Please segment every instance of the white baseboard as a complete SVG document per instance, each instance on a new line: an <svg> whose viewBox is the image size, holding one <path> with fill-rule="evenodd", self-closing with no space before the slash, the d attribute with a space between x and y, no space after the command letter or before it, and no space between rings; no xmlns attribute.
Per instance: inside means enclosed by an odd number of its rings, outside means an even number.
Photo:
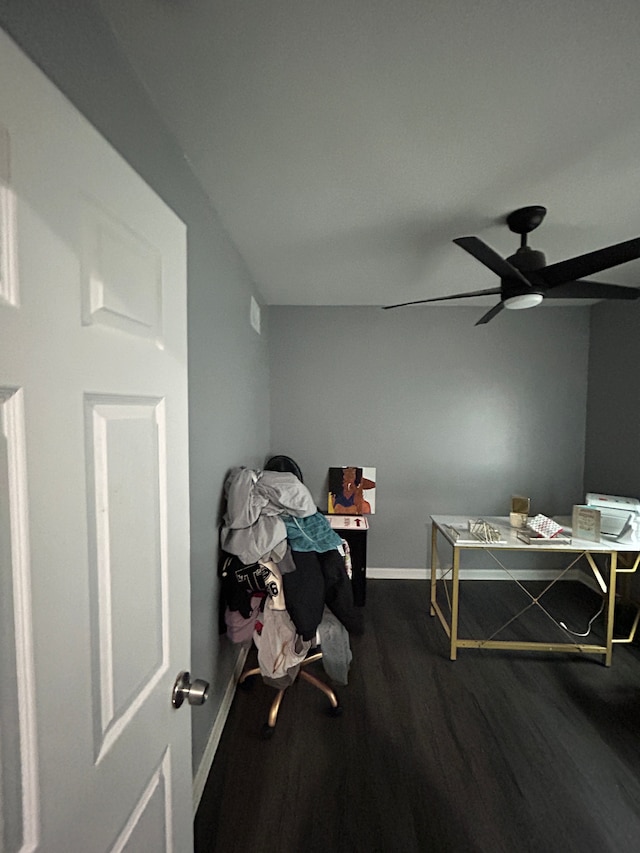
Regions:
<svg viewBox="0 0 640 853"><path fill-rule="evenodd" d="M503 580L516 579L521 581L532 580L551 580L557 577L558 572L553 570L517 569L510 570L509 574L498 567L478 569L460 568L460 580ZM416 580L430 581L431 575L431 568L367 568L366 573L367 579L383 579ZM562 577L566 580L584 580L586 574L577 567L570 570Z"/></svg>
<svg viewBox="0 0 640 853"><path fill-rule="evenodd" d="M425 568L366 568L366 575L367 579L389 579L430 580L430 571Z"/></svg>
<svg viewBox="0 0 640 853"><path fill-rule="evenodd" d="M194 818L198 808L214 758L235 693L237 682L243 670L249 648L241 648L232 675L229 680L217 714L203 755L193 781L193 812Z"/></svg>

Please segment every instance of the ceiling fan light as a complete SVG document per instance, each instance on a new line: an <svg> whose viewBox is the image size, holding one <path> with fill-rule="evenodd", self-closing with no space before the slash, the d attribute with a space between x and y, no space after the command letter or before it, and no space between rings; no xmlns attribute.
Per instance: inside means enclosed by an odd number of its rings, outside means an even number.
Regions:
<svg viewBox="0 0 640 853"><path fill-rule="evenodd" d="M515 310L530 308L539 305L543 300L543 296L539 293L533 292L513 296L505 299L503 302L505 308Z"/></svg>

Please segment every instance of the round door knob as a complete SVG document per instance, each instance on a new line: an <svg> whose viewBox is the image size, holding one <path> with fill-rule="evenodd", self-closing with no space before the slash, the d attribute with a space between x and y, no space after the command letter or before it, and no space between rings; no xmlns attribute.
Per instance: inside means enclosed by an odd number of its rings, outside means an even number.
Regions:
<svg viewBox="0 0 640 853"><path fill-rule="evenodd" d="M175 708L181 707L186 697L190 705L202 705L207 700L208 696L209 683L203 680L196 679L191 683L189 671L181 671L175 681L172 693L172 703Z"/></svg>

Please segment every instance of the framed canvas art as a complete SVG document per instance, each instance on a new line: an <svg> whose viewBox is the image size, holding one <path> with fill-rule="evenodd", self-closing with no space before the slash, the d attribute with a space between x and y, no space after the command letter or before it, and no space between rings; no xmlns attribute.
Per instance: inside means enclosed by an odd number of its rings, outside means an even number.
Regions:
<svg viewBox="0 0 640 853"><path fill-rule="evenodd" d="M366 515L375 513L376 469L371 467L344 466L329 468L328 514Z"/></svg>

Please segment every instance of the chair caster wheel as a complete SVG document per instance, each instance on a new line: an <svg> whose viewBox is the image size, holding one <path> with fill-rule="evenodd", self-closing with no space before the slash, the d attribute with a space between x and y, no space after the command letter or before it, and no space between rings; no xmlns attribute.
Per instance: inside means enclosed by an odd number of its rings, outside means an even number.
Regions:
<svg viewBox="0 0 640 853"><path fill-rule="evenodd" d="M268 725L269 724L264 724L261 730L261 740L269 740L272 738L275 731L275 728Z"/></svg>
<svg viewBox="0 0 640 853"><path fill-rule="evenodd" d="M343 707L339 705L335 707L330 707L328 711L328 715L332 717L338 717L342 716L343 712Z"/></svg>

